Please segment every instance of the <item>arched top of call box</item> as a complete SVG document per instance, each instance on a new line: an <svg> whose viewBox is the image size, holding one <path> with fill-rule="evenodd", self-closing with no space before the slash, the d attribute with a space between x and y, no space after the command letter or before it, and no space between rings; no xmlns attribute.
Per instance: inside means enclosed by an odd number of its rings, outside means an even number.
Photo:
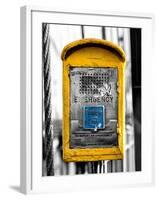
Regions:
<svg viewBox="0 0 159 200"><path fill-rule="evenodd" d="M70 43L64 47L61 56L62 60L64 60L75 51L76 51L83 48L88 47L98 47L106 49L119 56L124 63L126 59L125 54L121 47L109 41L100 39L90 38L86 38L88 39L83 39L77 40L73 42Z"/></svg>

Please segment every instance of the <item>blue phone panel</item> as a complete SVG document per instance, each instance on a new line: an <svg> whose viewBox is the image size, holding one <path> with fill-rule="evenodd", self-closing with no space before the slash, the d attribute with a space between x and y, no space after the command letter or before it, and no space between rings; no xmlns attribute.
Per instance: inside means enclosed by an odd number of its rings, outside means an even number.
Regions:
<svg viewBox="0 0 159 200"><path fill-rule="evenodd" d="M86 129L101 129L105 128L105 110L104 106L84 106L83 111L83 128Z"/></svg>

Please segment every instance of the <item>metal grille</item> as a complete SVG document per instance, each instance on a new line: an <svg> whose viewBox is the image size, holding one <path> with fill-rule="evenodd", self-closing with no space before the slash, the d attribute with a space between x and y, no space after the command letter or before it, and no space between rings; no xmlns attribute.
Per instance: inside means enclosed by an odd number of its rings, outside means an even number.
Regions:
<svg viewBox="0 0 159 200"><path fill-rule="evenodd" d="M99 89L105 85L105 89L107 89L107 93L109 96L111 88L109 84L109 74L107 73L102 73L98 72L100 73L81 73L80 77L78 78L80 78L79 83L80 84L79 93L85 95L83 94L91 95L95 94L97 95L101 95L101 90Z"/></svg>

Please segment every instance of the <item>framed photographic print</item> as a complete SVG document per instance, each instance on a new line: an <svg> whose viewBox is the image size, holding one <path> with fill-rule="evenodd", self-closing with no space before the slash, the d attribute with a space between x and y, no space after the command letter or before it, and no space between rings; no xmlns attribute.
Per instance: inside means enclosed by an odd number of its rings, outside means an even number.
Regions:
<svg viewBox="0 0 159 200"><path fill-rule="evenodd" d="M152 59L152 39L153 17L148 14L117 13L101 11L81 11L77 10L71 11L26 6L21 8L21 191L25 193L50 192L78 190L85 190L95 188L102 188L131 185L152 184L153 180L153 143L152 106L148 92L152 87L153 70Z"/></svg>

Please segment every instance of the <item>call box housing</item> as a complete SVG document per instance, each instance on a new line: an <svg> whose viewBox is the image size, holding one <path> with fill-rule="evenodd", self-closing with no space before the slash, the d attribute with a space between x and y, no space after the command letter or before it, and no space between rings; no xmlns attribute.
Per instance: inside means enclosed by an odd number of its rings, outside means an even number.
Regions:
<svg viewBox="0 0 159 200"><path fill-rule="evenodd" d="M62 135L63 143L63 159L67 162L90 161L123 159L124 138L125 126L125 82L124 84L125 76L124 74L125 70L125 62L126 64L125 54L121 48L109 41L90 38L92 39L83 39L75 41L65 46L62 52L63 68L63 131Z"/></svg>

